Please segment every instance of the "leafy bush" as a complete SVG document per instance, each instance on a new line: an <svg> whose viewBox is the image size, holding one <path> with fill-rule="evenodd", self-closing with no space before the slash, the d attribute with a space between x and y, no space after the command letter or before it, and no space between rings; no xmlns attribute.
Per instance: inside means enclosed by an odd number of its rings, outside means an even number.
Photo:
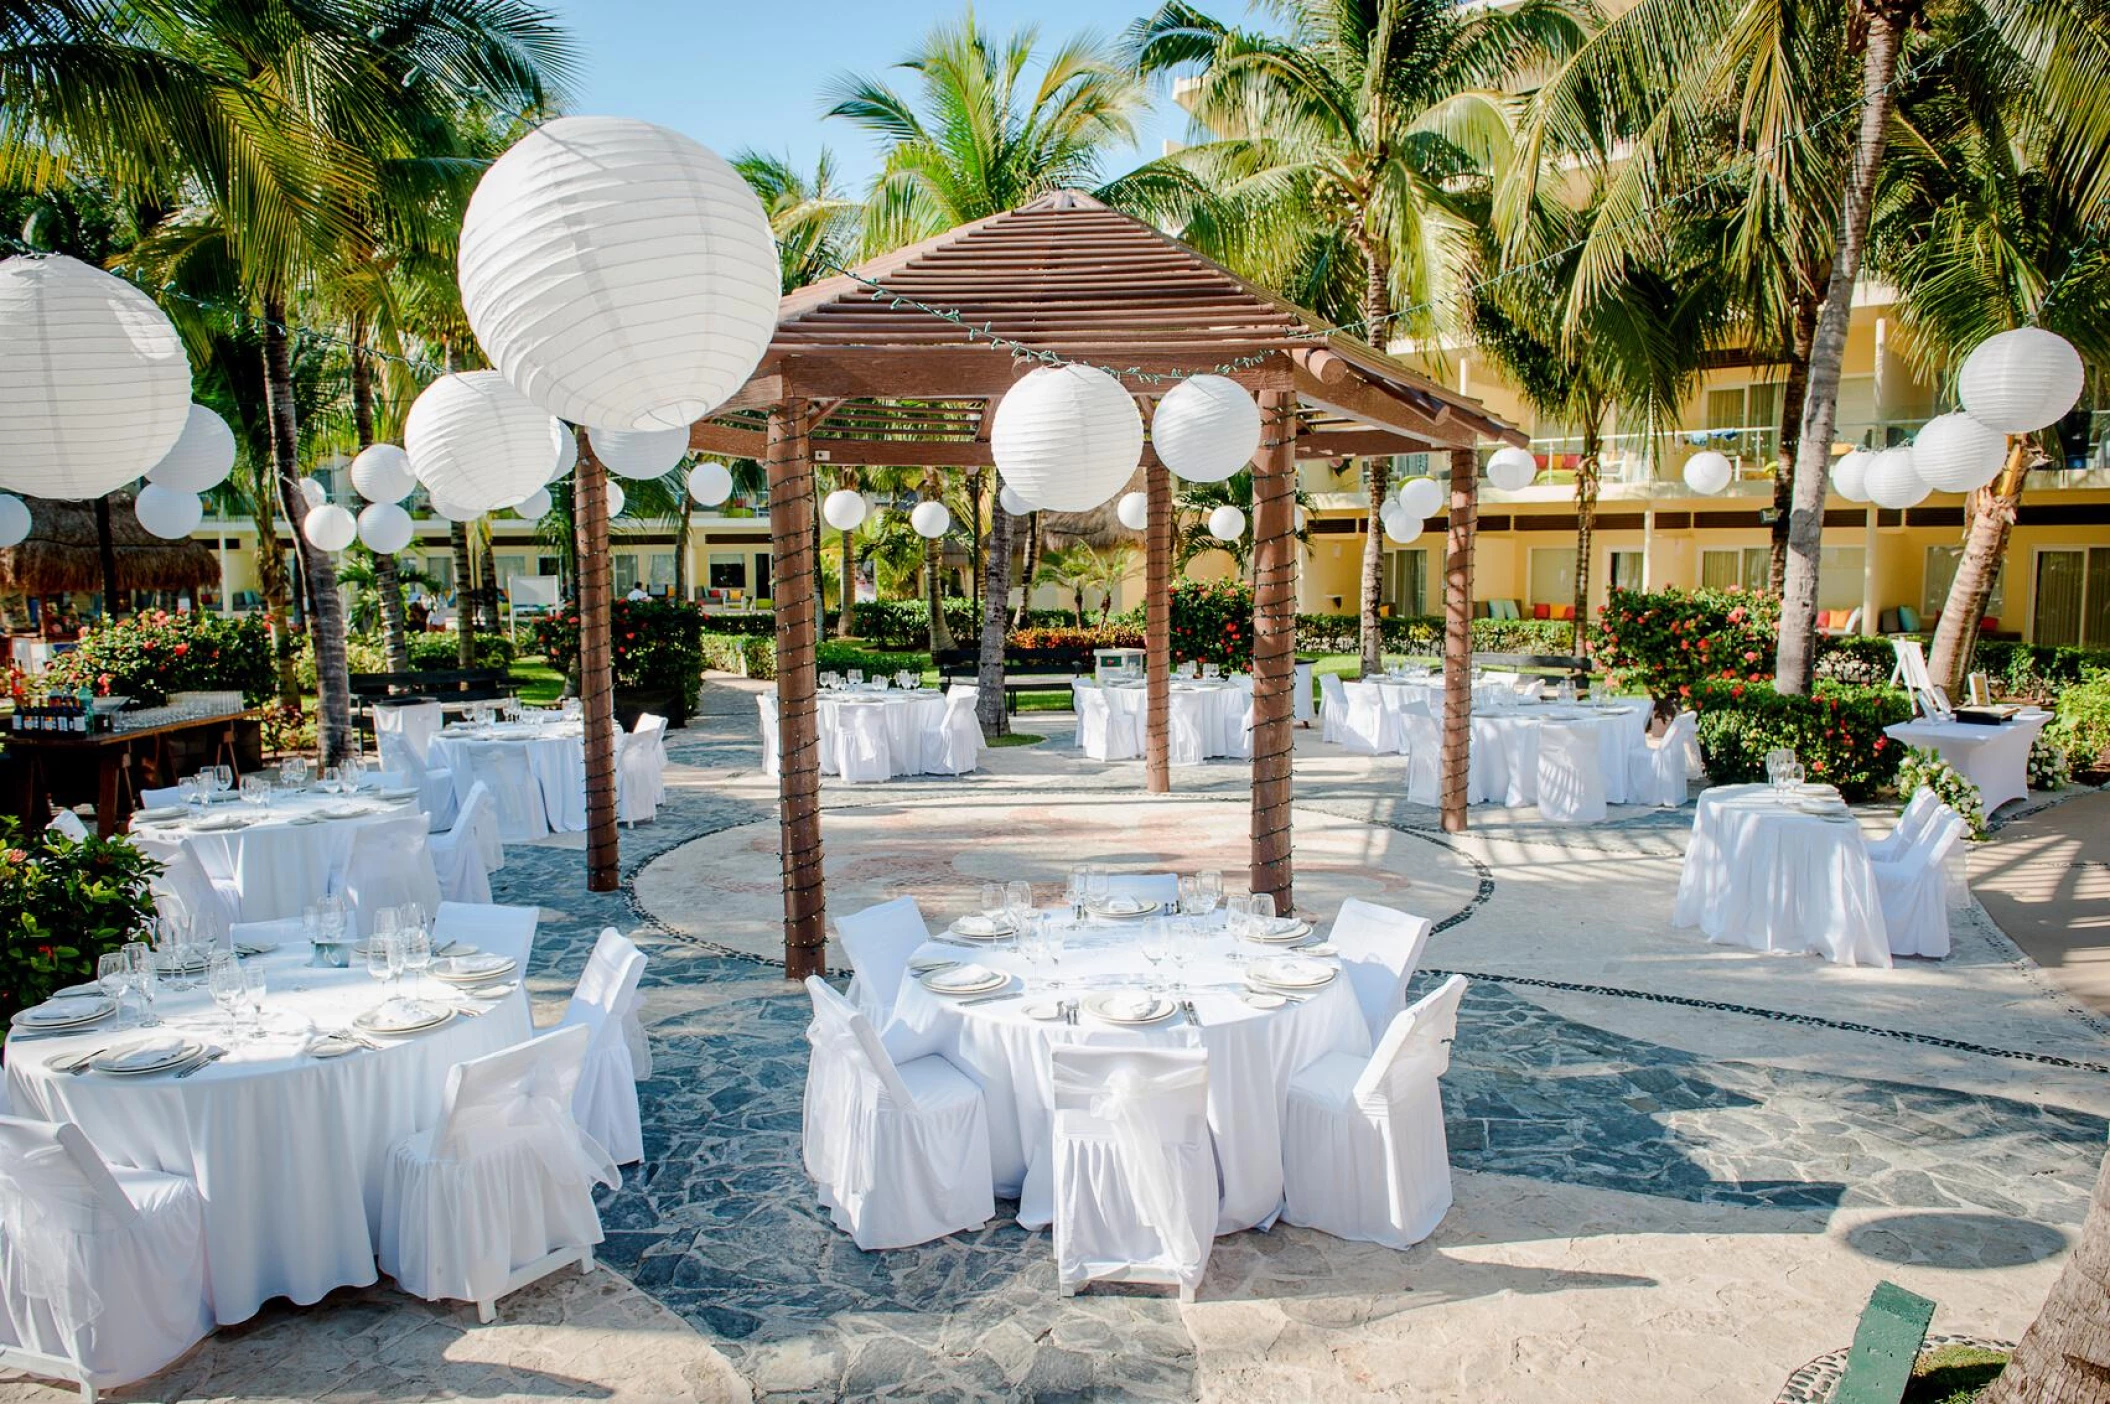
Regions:
<svg viewBox="0 0 2110 1404"><path fill-rule="evenodd" d="M0 1018L45 1000L55 989L93 979L98 957L132 940L150 938L153 907L147 883L163 869L161 864L124 840L91 836L78 844L47 829L27 836L14 816L0 816Z"/></svg>
<svg viewBox="0 0 2110 1404"><path fill-rule="evenodd" d="M926 646L929 636L929 611L927 600L919 599L896 601L860 601L852 606L852 631L860 640L884 649L913 649ZM948 627L957 639L970 640L979 634L980 622L971 599L950 596L944 602L944 616Z"/></svg>
<svg viewBox="0 0 2110 1404"><path fill-rule="evenodd" d="M1572 651L1573 621L1535 620L1503 620L1483 618L1469 622L1474 652L1567 655ZM1405 616L1380 619L1380 632L1385 652L1428 657L1441 656L1446 635L1446 620L1440 616ZM1296 648L1300 653L1353 654L1360 650L1360 624L1358 615L1298 615Z"/></svg>
<svg viewBox="0 0 2110 1404"><path fill-rule="evenodd" d="M2063 689L2086 681L2090 675L2110 669L2110 649L2028 645L2018 641L1981 639L1974 657L1974 670L1987 672L1996 695L2017 700L2050 703Z"/></svg>
<svg viewBox="0 0 2110 1404"><path fill-rule="evenodd" d="M1769 681L1705 679L1684 686L1686 701L1698 711L1698 739L1708 776L1716 784L1753 783L1766 780L1765 756L1776 747L1790 748L1804 765L1810 781L1836 784L1846 799L1868 800L1896 777L1904 748L1883 733L1884 727L1910 719L1912 708L1907 694L1892 688L1865 688L1820 680L1808 697L1778 693Z"/></svg>
<svg viewBox="0 0 2110 1404"><path fill-rule="evenodd" d="M1896 783L1900 794L1909 796L1927 788L1966 821L1971 839L1982 839L1986 831L1986 822L1981 793L1977 785L1931 748L1912 748L1904 756L1899 766Z"/></svg>
<svg viewBox="0 0 2110 1404"><path fill-rule="evenodd" d="M54 659L48 672L54 685L74 689L88 687L99 695L121 695L145 706L161 705L172 691L239 690L252 706L276 690L269 636L261 617L224 618L213 613L152 611L82 631L78 648Z"/></svg>
<svg viewBox="0 0 2110 1404"><path fill-rule="evenodd" d="M420 633L408 636L407 649L411 669L423 671L450 671L460 667L458 637L452 633ZM473 666L481 668L509 668L516 657L516 647L512 639L502 634L478 632L473 635Z"/></svg>
<svg viewBox="0 0 2110 1404"><path fill-rule="evenodd" d="M261 720L261 746L266 753L304 752L316 750L318 743L316 720L314 713L302 705L282 703L274 700L263 709Z"/></svg>
<svg viewBox="0 0 2110 1404"><path fill-rule="evenodd" d="M2068 739L2069 757L2076 770L2097 770L2110 765L2110 669L2092 672L2076 685L2065 688L2059 693L2056 703L2057 719Z"/></svg>
<svg viewBox="0 0 2110 1404"><path fill-rule="evenodd" d="M2027 783L2032 788L2050 791L2064 788L2072 780L2073 729L2067 724L2055 719L2042 728L2032 743L2027 764Z"/></svg>
<svg viewBox="0 0 2110 1404"><path fill-rule="evenodd" d="M388 671L384 647L378 639L352 637L347 640L348 671L352 673L371 673ZM317 692L317 673L309 637L303 633L296 641L295 670L298 683L303 692L311 694Z"/></svg>
<svg viewBox="0 0 2110 1404"><path fill-rule="evenodd" d="M631 692L675 691L677 699L670 722L678 727L695 712L706 658L702 641L706 619L698 607L673 600L614 600L610 615L612 663L616 690ZM574 600L535 621L535 642L551 667L568 675L576 671L579 649L579 611Z"/></svg>
<svg viewBox="0 0 2110 1404"><path fill-rule="evenodd" d="M1253 591L1243 580L1225 579L1203 582L1182 577L1174 586L1170 612L1170 655L1174 666L1191 659L1220 665L1227 672L1247 672L1252 666Z"/></svg>
<svg viewBox="0 0 2110 1404"><path fill-rule="evenodd" d="M1778 627L1778 601L1768 595L1737 590L1681 590L1674 587L1652 592L1614 588L1600 614L1593 650L1599 663L1613 672L1620 686L1637 687L1660 702L1690 699L1700 684L1717 681L1759 682L1769 673Z"/></svg>
<svg viewBox="0 0 2110 1404"><path fill-rule="evenodd" d="M773 638L775 631L775 616L773 610L730 613L713 613L706 616L706 632L722 635ZM833 616L828 619L831 625Z"/></svg>
<svg viewBox="0 0 2110 1404"><path fill-rule="evenodd" d="M1846 683L1867 686L1887 686L1895 669L1895 650L1889 638L1850 636L1820 636L1817 641L1816 676Z"/></svg>
<svg viewBox="0 0 2110 1404"><path fill-rule="evenodd" d="M1032 626L1012 631L1006 635L1006 654L1022 651L1058 650L1087 650L1105 648L1143 648L1146 641L1143 629L1136 625L1115 621L1099 627L1080 630L1073 627Z"/></svg>
<svg viewBox="0 0 2110 1404"><path fill-rule="evenodd" d="M705 632L698 637L702 667L752 678L769 679L775 677L775 646L773 637L713 632Z"/></svg>

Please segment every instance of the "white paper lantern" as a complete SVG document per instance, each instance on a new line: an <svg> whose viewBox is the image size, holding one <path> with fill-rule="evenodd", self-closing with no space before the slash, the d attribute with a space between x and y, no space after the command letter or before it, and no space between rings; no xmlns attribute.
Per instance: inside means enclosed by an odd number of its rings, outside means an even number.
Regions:
<svg viewBox="0 0 2110 1404"><path fill-rule="evenodd" d="M1405 481L1400 488L1397 500L1404 511L1415 518L1424 519L1434 514L1442 504L1443 491L1441 486L1435 479L1427 477L1414 477Z"/></svg>
<svg viewBox="0 0 2110 1404"><path fill-rule="evenodd" d="M303 534L310 544L320 550L331 552L341 551L351 545L358 532L358 522L347 509L332 503L308 511L303 526Z"/></svg>
<svg viewBox="0 0 2110 1404"><path fill-rule="evenodd" d="M658 478L673 470L688 451L689 429L684 426L676 428L635 431L608 429L589 429L588 436L595 453L611 473L637 481Z"/></svg>
<svg viewBox="0 0 2110 1404"><path fill-rule="evenodd" d="M1958 390L1963 409L1984 426L2002 434L2027 434L2048 426L2072 410L2083 388L2085 370L2079 354L2065 338L2040 328L2025 327L1993 335L1973 350L1959 372Z"/></svg>
<svg viewBox="0 0 2110 1404"><path fill-rule="evenodd" d="M822 504L823 518L830 527L845 532L853 530L863 523L868 513L868 505L861 493L848 489L839 489L827 495Z"/></svg>
<svg viewBox="0 0 2110 1404"><path fill-rule="evenodd" d="M173 540L187 537L202 521L204 504L198 494L156 483L150 482L141 488L135 500L135 514L142 527L156 537Z"/></svg>
<svg viewBox="0 0 2110 1404"><path fill-rule="evenodd" d="M1718 493L1728 486L1734 475L1734 469L1730 460L1719 451L1705 450L1691 456L1683 467L1683 479L1686 486L1695 493L1710 495Z"/></svg>
<svg viewBox="0 0 2110 1404"><path fill-rule="evenodd" d="M546 489L539 489L521 502L514 505L512 509L519 518L528 521L538 521L549 514L553 506L552 494Z"/></svg>
<svg viewBox="0 0 2110 1404"><path fill-rule="evenodd" d="M950 528L952 519L949 510L940 502L926 501L918 504L910 514L911 527L919 535L929 540L943 536Z"/></svg>
<svg viewBox="0 0 2110 1404"><path fill-rule="evenodd" d="M415 533L413 520L408 512L397 502L372 502L359 513L356 524L358 538L371 550L381 555L395 555L409 545Z"/></svg>
<svg viewBox="0 0 2110 1404"><path fill-rule="evenodd" d="M1243 536L1246 528L1246 515L1236 506L1226 504L1217 507L1208 515L1207 526L1210 535L1220 541L1228 542L1235 541Z"/></svg>
<svg viewBox="0 0 2110 1404"><path fill-rule="evenodd" d="M327 488L322 482L313 477L303 477L298 484L299 490L310 509L320 508L328 503L329 499Z"/></svg>
<svg viewBox="0 0 2110 1404"><path fill-rule="evenodd" d="M671 429L694 423L730 397L750 376L776 331L781 271L767 218L753 190L722 157L680 133L630 118L571 117L547 122L517 142L484 173L465 212L457 260L464 311L489 359L528 399L570 422L614 429Z"/></svg>
<svg viewBox="0 0 2110 1404"><path fill-rule="evenodd" d="M1151 421L1151 443L1162 463L1181 479L1192 482L1223 481L1247 466L1259 449L1262 428L1261 413L1249 392L1228 377L1204 374L1186 378L1161 398Z"/></svg>
<svg viewBox="0 0 2110 1404"><path fill-rule="evenodd" d="M1895 447L1874 454L1865 474L1865 486L1873 502L1881 508L1902 509L1917 505L1929 495L1931 488L1917 473L1912 450L1908 447Z"/></svg>
<svg viewBox="0 0 2110 1404"><path fill-rule="evenodd" d="M734 484L730 470L724 463L713 460L707 460L694 466L687 476L687 488L692 501L706 507L715 507L723 504L731 496Z"/></svg>
<svg viewBox="0 0 2110 1404"><path fill-rule="evenodd" d="M1486 471L1489 482L1496 488L1503 491L1519 491L1531 485L1538 472L1537 462L1527 450L1513 446L1504 446L1493 453L1488 461Z"/></svg>
<svg viewBox="0 0 2110 1404"><path fill-rule="evenodd" d="M1855 448L1839 458L1832 467L1831 476L1832 487L1840 496L1851 502L1864 503L1870 501L1866 486L1866 475L1874 455L1867 450Z"/></svg>
<svg viewBox="0 0 2110 1404"><path fill-rule="evenodd" d="M1014 384L999 402L991 429L991 453L1001 477L1031 508L1080 513L1097 507L1123 489L1140 461L1144 425L1130 394L1111 376L1093 367L1069 364L1039 367Z"/></svg>
<svg viewBox="0 0 2110 1404"><path fill-rule="evenodd" d="M68 256L0 259L0 447L0 486L35 496L74 499L100 497L139 477L167 456L187 425L191 400L191 369L181 341L165 313L131 284Z"/></svg>
<svg viewBox="0 0 2110 1404"><path fill-rule="evenodd" d="M1923 426L1913 443L1913 461L1916 474L1935 490L1965 494L1992 481L2000 473L2006 454L2006 436L1965 413L1957 412L1936 417Z"/></svg>
<svg viewBox="0 0 2110 1404"><path fill-rule="evenodd" d="M398 503L413 491L417 481L406 452L395 444L376 443L362 450L351 462L350 477L354 490L370 503Z"/></svg>
<svg viewBox="0 0 2110 1404"><path fill-rule="evenodd" d="M484 514L480 511L465 507L446 499L442 494L429 494L429 504L434 515L451 522L471 522Z"/></svg>
<svg viewBox="0 0 2110 1404"><path fill-rule="evenodd" d="M1401 504L1395 502L1380 513L1383 535L1395 544L1404 545L1416 540L1425 529L1425 519L1409 511Z"/></svg>
<svg viewBox="0 0 2110 1404"><path fill-rule="evenodd" d="M998 502L1003 511L1012 516L1026 516L1036 509L1008 485L1000 487Z"/></svg>
<svg viewBox="0 0 2110 1404"><path fill-rule="evenodd" d="M525 399L496 371L483 370L443 375L424 390L411 407L405 422L405 446L417 480L452 504L479 514L521 501L548 481L565 433L556 421Z"/></svg>
<svg viewBox="0 0 2110 1404"><path fill-rule="evenodd" d="M1123 526L1134 531L1147 530L1149 505L1147 492L1131 492L1122 496L1116 506L1116 517Z"/></svg>
<svg viewBox="0 0 2110 1404"><path fill-rule="evenodd" d="M20 498L10 495L0 495L0 548L12 547L26 538L31 530L32 518L26 504Z"/></svg>
<svg viewBox="0 0 2110 1404"><path fill-rule="evenodd" d="M182 433L166 455L146 472L147 480L179 493L198 494L209 490L226 480L234 465L238 448L231 429L218 414L203 405L191 405Z"/></svg>
<svg viewBox="0 0 2110 1404"><path fill-rule="evenodd" d="M560 425L561 440L557 462L548 479L548 483L553 483L574 469L578 458L578 444L576 432L569 426Z"/></svg>
<svg viewBox="0 0 2110 1404"><path fill-rule="evenodd" d="M622 515L626 504L626 494L618 482L610 478L606 483L607 514L611 519Z"/></svg>

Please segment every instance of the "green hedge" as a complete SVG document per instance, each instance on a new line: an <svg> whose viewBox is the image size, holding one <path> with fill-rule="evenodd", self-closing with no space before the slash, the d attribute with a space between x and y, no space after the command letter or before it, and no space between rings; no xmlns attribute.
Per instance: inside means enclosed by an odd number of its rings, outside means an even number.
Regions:
<svg viewBox="0 0 2110 1404"><path fill-rule="evenodd" d="M2076 769L2095 770L2110 766L2110 670L2091 672L2081 682L2061 690L2056 701L2058 723L2068 749L2070 762Z"/></svg>
<svg viewBox="0 0 2110 1404"><path fill-rule="evenodd" d="M454 634L420 633L409 636L407 647L411 668L420 671L449 671L459 667L458 639ZM474 666L482 668L509 668L516 657L514 641L506 635L479 632L474 635Z"/></svg>
<svg viewBox="0 0 2110 1404"><path fill-rule="evenodd" d="M1492 653L1570 654L1573 642L1572 621L1535 620L1501 620L1484 618L1471 621L1470 630L1474 652ZM1299 653L1352 654L1360 651L1360 620L1358 615L1319 614L1297 616L1297 649ZM1407 616L1380 619L1380 631L1385 652L1434 657L1442 654L1447 622L1440 616Z"/></svg>
<svg viewBox="0 0 2110 1404"><path fill-rule="evenodd" d="M860 641L884 650L913 650L927 647L929 636L929 613L927 601L920 599L889 601L861 601L852 606L852 632ZM968 643L980 636L981 617L973 600L951 596L944 601L944 614L948 626L958 642ZM1074 624L1074 616L1069 610L1027 610L1026 626L1056 627Z"/></svg>
<svg viewBox="0 0 2110 1404"><path fill-rule="evenodd" d="M775 677L775 646L773 637L707 631L700 635L700 648L704 668L755 678L769 679Z"/></svg>
<svg viewBox="0 0 2110 1404"><path fill-rule="evenodd" d="M2028 645L2017 641L1980 639L1974 659L1974 669L1988 673L1997 695L2019 699L2050 702L2061 694L2061 690L2083 683L2093 674L2110 670L2110 649Z"/></svg>
<svg viewBox="0 0 2110 1404"><path fill-rule="evenodd" d="M1883 734L1883 727L1910 719L1913 707L1904 691L1819 681L1810 696L1781 695L1769 682L1703 680L1690 685L1688 703L1698 710L1698 740L1709 779L1717 785L1766 781L1765 756L1778 746L1793 750L1806 768L1808 781L1836 784L1848 801L1865 801L1894 781L1906 748Z"/></svg>

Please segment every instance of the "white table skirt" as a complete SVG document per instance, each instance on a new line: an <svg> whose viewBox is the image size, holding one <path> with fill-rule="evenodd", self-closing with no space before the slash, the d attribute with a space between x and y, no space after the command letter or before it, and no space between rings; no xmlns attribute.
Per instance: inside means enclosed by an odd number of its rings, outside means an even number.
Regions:
<svg viewBox="0 0 2110 1404"><path fill-rule="evenodd" d="M1218 1234L1271 1224L1282 1204L1282 1119L1290 1077L1328 1053L1368 1056L1371 1046L1359 1006L1345 977L1338 977L1307 1001L1264 1012L1245 1004L1229 987L1242 981L1228 938L1216 934L1190 964L1186 981L1204 1023L1198 1030L1181 1016L1142 1029L1110 1025L1081 1013L1079 1024L1034 1020L1023 1013L1024 999L970 1006L930 993L913 976L905 980L883 1039L896 1060L939 1053L981 1084L988 1109L995 1189L1003 1196L1021 1195L1020 1222L1034 1228L1049 1221L1052 1203L1049 1151L1052 1128L1049 1049L1055 1045L1205 1047L1209 1054L1209 1120L1222 1179ZM1060 995L1078 998L1100 989L1142 986L1146 964L1135 948L1140 924L1096 924L1068 933L1060 971ZM918 955L980 962L1022 975L1027 964L1011 949L967 951L950 944L931 944Z"/></svg>
<svg viewBox="0 0 2110 1404"><path fill-rule="evenodd" d="M1910 747L1932 749L1978 786L1985 814L1990 815L2004 803L2027 797L2028 758L2031 746L2052 714L2032 709L1999 726L1918 719L1886 727L1886 735Z"/></svg>
<svg viewBox="0 0 2110 1404"><path fill-rule="evenodd" d="M239 892L235 921L254 922L296 917L326 892L331 875L343 871L357 829L417 812L414 801L383 802L371 794L348 796L309 795L276 797L257 823L235 830L200 831L189 824L133 824L131 839L142 851L165 862L175 858L184 839L190 839L210 877L237 879ZM357 804L371 812L348 820L320 818L324 810ZM256 813L244 805L217 804L211 807L212 816ZM293 823L294 816L316 816L318 823Z"/></svg>
<svg viewBox="0 0 2110 1404"><path fill-rule="evenodd" d="M1247 753L1242 740L1249 692L1235 680L1185 681L1174 679L1170 685L1171 705L1175 708L1196 708L1204 758L1236 757ZM1138 736L1147 736L1147 683L1122 683L1109 686L1106 690L1109 708L1119 709L1134 718Z"/></svg>
<svg viewBox="0 0 2110 1404"><path fill-rule="evenodd" d="M272 1035L254 1044L228 1038L223 1018L202 987L181 995L164 989L156 1011L168 1028L127 1034L101 1029L68 1037L10 1038L5 1046L8 1087L17 1116L75 1122L108 1160L133 1167L192 1177L205 1201L207 1251L216 1318L222 1325L243 1321L274 1296L309 1305L337 1287L374 1283L386 1150L396 1139L436 1124L451 1065L515 1044L533 1033L523 982L497 1008L381 1049L320 1061L298 1052L309 1028L341 1026L383 997L364 969L310 968L306 943L290 938L279 952L263 958L269 986L264 1015ZM227 1058L185 1079L157 1075L135 1080L51 1072L44 1064L55 1055L164 1032L176 1032L231 1048Z"/></svg>
<svg viewBox="0 0 2110 1404"><path fill-rule="evenodd" d="M1700 795L1674 907L1674 926L1700 928L1710 941L1772 951L1814 952L1842 965L1891 966L1888 936L1873 873L1858 822L1801 813L1776 799L1769 785L1711 787Z"/></svg>
<svg viewBox="0 0 2110 1404"><path fill-rule="evenodd" d="M888 691L857 694L826 690L817 694L817 718L822 740L822 773L838 775L841 744L841 709L845 706L878 706L884 709L890 766L893 775L925 774L924 739L942 724L946 700L942 691L920 689Z"/></svg>
<svg viewBox="0 0 2110 1404"><path fill-rule="evenodd" d="M577 724L560 723L526 728L495 727L487 734L442 733L432 740L431 764L451 771L457 805L464 803L475 780L468 757L472 751L516 748L525 752L528 766L541 794L550 832L581 832L586 828L585 771L582 728Z"/></svg>

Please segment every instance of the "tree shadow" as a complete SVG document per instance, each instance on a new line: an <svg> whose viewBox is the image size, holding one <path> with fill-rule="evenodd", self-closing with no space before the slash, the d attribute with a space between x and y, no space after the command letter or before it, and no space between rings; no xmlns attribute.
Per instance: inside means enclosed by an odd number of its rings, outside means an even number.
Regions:
<svg viewBox="0 0 2110 1404"><path fill-rule="evenodd" d="M1865 1256L1896 1264L1963 1270L2020 1266L2042 1260L2066 1250L2070 1237L2058 1228L2004 1215L1976 1213L1931 1212L1890 1215L1854 1226L1846 1235L1847 1244Z"/></svg>

